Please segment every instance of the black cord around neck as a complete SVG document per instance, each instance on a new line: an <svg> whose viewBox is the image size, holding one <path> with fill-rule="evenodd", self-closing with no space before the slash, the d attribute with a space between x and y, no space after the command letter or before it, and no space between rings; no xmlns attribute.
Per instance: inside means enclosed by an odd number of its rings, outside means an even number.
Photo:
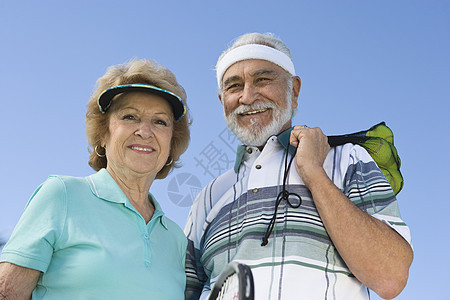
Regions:
<svg viewBox="0 0 450 300"><path fill-rule="evenodd" d="M276 200L274 212L262 241L261 246L267 245L269 237L273 229L276 222L277 212L278 207L282 200L286 200L289 206L293 208L297 208L301 206L302 202L301 196L295 193L289 193L286 189L287 180L289 173L290 168L293 161L296 155L292 155L291 160L290 158L289 164L287 163L288 159L287 159L289 151L289 143L286 148L284 165L285 169L283 179L282 191L278 195ZM297 197L299 200L298 204L293 204L289 199L290 195L291 196Z"/></svg>

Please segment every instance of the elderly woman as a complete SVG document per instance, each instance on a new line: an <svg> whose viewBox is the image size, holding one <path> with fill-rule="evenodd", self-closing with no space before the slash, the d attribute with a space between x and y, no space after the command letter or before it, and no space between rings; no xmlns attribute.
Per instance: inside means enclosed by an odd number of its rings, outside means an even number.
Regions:
<svg viewBox="0 0 450 300"><path fill-rule="evenodd" d="M34 193L3 252L0 261L0 299L61 299L183 299L185 286L185 253L187 242L182 230L164 215L159 204L149 191L154 179L164 179L175 166L180 156L186 149L189 141L189 122L186 107L186 95L173 74L167 69L147 60L135 60L126 64L110 67L104 76L98 80L98 87L90 99L86 116L86 131L92 150L89 163L98 173L87 177L50 176Z"/></svg>

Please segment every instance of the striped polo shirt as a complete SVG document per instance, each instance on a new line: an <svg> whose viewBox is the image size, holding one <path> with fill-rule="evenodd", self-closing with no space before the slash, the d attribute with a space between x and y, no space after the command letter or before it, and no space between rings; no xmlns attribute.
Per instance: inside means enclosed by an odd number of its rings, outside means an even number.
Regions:
<svg viewBox="0 0 450 300"><path fill-rule="evenodd" d="M285 167L285 156L291 130L287 130L279 135L270 138L262 151L255 147L239 146L235 167L212 181L200 193L192 206L185 229L188 240L186 263L187 286L186 291L187 299L206 299L219 274L229 261L238 261L251 266L255 284L255 299L369 299L369 290L354 277L340 256L327 233L316 209L310 192L299 177L293 164L288 173L288 192L300 195L302 202L299 208L293 208L284 199L278 206L274 227L265 246L261 246L262 239L274 214L277 195L281 192ZM324 169L331 180L356 206L376 218L382 220L410 242L409 229L400 217L397 201L389 183L365 149L357 145L347 144L331 148L324 163ZM288 160L296 149L289 146Z"/></svg>

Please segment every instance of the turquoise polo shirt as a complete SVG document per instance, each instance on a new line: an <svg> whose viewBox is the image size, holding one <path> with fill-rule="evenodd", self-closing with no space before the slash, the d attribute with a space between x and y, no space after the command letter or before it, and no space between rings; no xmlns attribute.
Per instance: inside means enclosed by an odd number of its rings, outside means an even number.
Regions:
<svg viewBox="0 0 450 300"><path fill-rule="evenodd" d="M177 224L166 217L154 197L149 193L149 198L155 206L154 215L148 224L133 206L108 172L103 168L96 174L82 178L59 176L52 176L38 188L29 201L22 216L1 255L0 262L6 262L41 271L41 276L33 294L34 299L184 299L185 281L185 254L187 243L184 233Z"/></svg>

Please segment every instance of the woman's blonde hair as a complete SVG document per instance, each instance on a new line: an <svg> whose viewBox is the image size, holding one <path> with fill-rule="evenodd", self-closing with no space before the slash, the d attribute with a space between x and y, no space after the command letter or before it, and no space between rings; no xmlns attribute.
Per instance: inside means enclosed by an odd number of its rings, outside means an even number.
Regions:
<svg viewBox="0 0 450 300"><path fill-rule="evenodd" d="M98 106L97 99L104 90L119 85L140 83L145 84L149 84L167 90L179 96L186 106L186 94L184 89L177 81L175 76L171 71L151 60L132 60L126 63L112 66L108 68L105 74L97 80L96 88L88 103L86 117L86 132L90 149L89 165L96 171L107 167L107 157L102 155L105 153L102 143L108 132L109 124L109 113L101 113ZM189 127L191 123L189 116L189 110L187 109L185 115L178 121L174 122L173 132L169 160L174 160L170 165L166 165L157 173L156 178L161 179L165 178L173 168L177 168L181 166L178 161L181 155L186 151L190 138L190 132Z"/></svg>

